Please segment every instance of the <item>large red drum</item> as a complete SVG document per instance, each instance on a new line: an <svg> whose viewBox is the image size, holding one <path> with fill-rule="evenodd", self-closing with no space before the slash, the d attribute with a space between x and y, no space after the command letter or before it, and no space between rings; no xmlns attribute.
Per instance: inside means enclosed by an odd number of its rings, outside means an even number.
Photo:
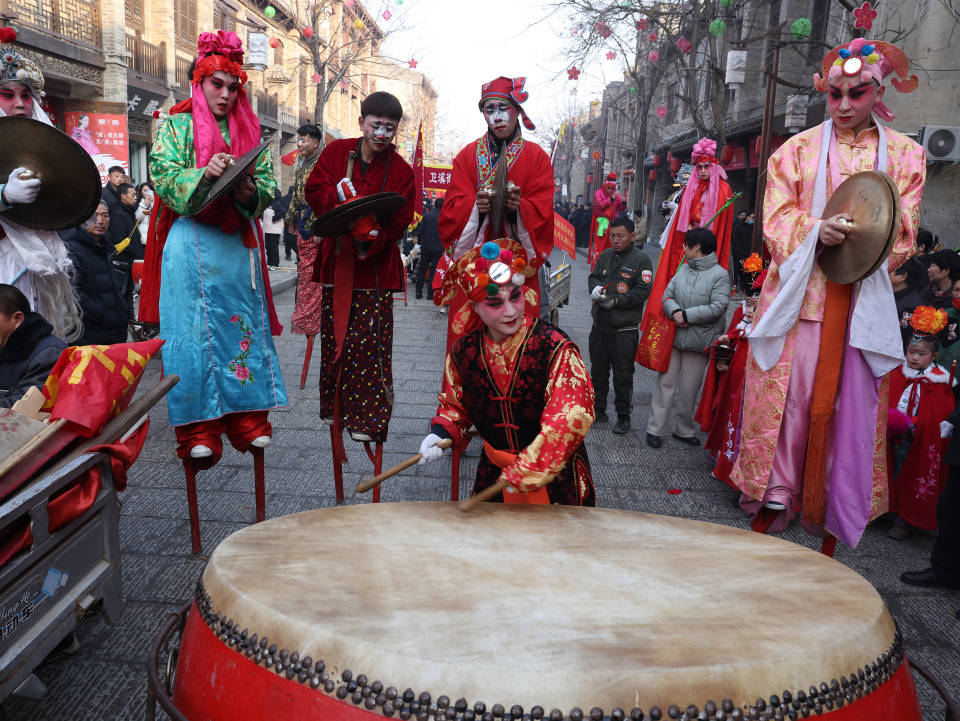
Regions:
<svg viewBox="0 0 960 721"><path fill-rule="evenodd" d="M218 546L204 571L183 634L172 696L176 707L191 721L302 719L358 721L384 717L486 721L613 719L797 719L922 721L918 700L897 628L876 590L854 571L814 551L764 535L706 523L610 509L486 504L465 515L454 504L399 503L340 507L282 517L238 531Z"/></svg>

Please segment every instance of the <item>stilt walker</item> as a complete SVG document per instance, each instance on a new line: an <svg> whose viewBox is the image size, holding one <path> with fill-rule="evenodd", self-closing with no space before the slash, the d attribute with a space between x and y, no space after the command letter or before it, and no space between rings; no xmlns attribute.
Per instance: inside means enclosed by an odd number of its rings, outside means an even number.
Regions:
<svg viewBox="0 0 960 721"><path fill-rule="evenodd" d="M244 90L247 75L242 69L243 45L234 32L201 33L190 98L174 107L160 127L150 157L150 172L156 187L157 201L150 228L141 306L141 321L159 322L165 372L178 374L180 381L167 397L169 417L178 437L177 453L185 465L193 551L201 551L197 511L196 474L220 461L224 433L236 449L254 455L256 521L265 519L263 449L270 444L272 431L267 412L288 403L272 335L282 332L273 309L261 232L254 221L271 202L275 183L269 152L259 152L261 131Z"/></svg>
<svg viewBox="0 0 960 721"><path fill-rule="evenodd" d="M313 279L322 285L320 316L321 353L320 396L322 421L330 426L337 503L344 501L342 467L347 460L342 438L344 428L353 440L362 443L378 475L393 404L392 370L393 294L402 289L402 266L397 242L412 219L416 202L412 169L396 151L392 142L403 114L399 101L389 93L375 92L363 100L359 121L362 137L331 142L321 154L306 184L305 196L317 218L312 231L319 240Z"/></svg>

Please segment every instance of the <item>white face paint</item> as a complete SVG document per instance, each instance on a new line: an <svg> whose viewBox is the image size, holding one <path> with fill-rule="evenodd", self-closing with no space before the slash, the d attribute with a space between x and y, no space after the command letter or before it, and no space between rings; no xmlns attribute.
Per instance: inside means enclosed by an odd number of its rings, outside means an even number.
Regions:
<svg viewBox="0 0 960 721"><path fill-rule="evenodd" d="M364 139L374 152L381 152L387 149L396 134L398 125L395 120L383 117L373 115L369 115L362 119L362 129Z"/></svg>
<svg viewBox="0 0 960 721"><path fill-rule="evenodd" d="M516 108L507 101L491 99L484 103L482 111L491 132L499 139L507 139L513 136L517 126L518 116Z"/></svg>

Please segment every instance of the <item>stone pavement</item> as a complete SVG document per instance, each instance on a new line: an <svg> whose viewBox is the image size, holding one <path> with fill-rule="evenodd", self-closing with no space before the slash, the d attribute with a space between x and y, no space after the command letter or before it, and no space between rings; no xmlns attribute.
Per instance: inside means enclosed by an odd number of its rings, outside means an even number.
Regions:
<svg viewBox="0 0 960 721"><path fill-rule="evenodd" d="M130 473L128 490L123 493L120 525L125 613L117 626L107 626L98 616L86 620L80 632L80 648L74 655L45 664L37 673L50 689L46 699L39 701L10 698L2 705L2 721L103 719L111 720L144 719L145 693L144 663L151 642L166 614L188 602L206 558L191 555L183 471L174 451L174 438L162 402L152 414L150 434L141 456ZM748 528L744 515L732 505L733 493L712 477L705 453L666 438L662 449L653 451L644 444L646 415L655 375L639 368L635 381L633 433L625 437L612 435L609 426L595 426L587 438L597 489L598 505L677 516ZM869 579L881 593L904 633L908 654L930 668L960 700L960 594L905 586L897 578L902 571L926 567L933 539L923 534L899 542L886 537L888 523L882 520L868 528L858 549L838 548L836 558ZM271 414L275 443L267 452L267 518L335 504L329 436L325 427L319 431L317 380L318 347L306 389L297 388L306 340L286 332L276 340L291 406ZM400 298L395 305L394 378L396 405L383 460L385 469L417 451L435 407L443 356L446 319L428 300L414 301L411 287L406 306ZM254 521L252 461L228 447L219 466L198 476L198 492L204 550L208 553L227 535ZM383 484L383 502L449 500L449 456L442 461L414 469ZM572 303L560 311L560 324L586 353L590 322L585 260L575 259ZM371 468L361 446L346 440L351 463L345 470L346 503L368 503L368 497L355 497L352 490ZM925 683L918 683L927 718L943 718L943 708ZM462 495L469 491L478 453L475 443L462 463ZM276 293L279 316L288 324L295 294L290 289ZM817 546L795 523L782 537L809 547ZM275 289L291 281L290 269L271 273ZM144 387L157 381L160 367L156 362L148 369ZM743 619L744 634L764 619Z"/></svg>

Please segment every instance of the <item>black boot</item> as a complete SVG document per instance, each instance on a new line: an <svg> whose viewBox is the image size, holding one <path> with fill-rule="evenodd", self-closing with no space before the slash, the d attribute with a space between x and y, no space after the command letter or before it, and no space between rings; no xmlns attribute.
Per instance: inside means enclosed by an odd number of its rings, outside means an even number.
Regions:
<svg viewBox="0 0 960 721"><path fill-rule="evenodd" d="M612 430L614 434L624 435L630 432L630 417L626 415L618 414L617 422Z"/></svg>

